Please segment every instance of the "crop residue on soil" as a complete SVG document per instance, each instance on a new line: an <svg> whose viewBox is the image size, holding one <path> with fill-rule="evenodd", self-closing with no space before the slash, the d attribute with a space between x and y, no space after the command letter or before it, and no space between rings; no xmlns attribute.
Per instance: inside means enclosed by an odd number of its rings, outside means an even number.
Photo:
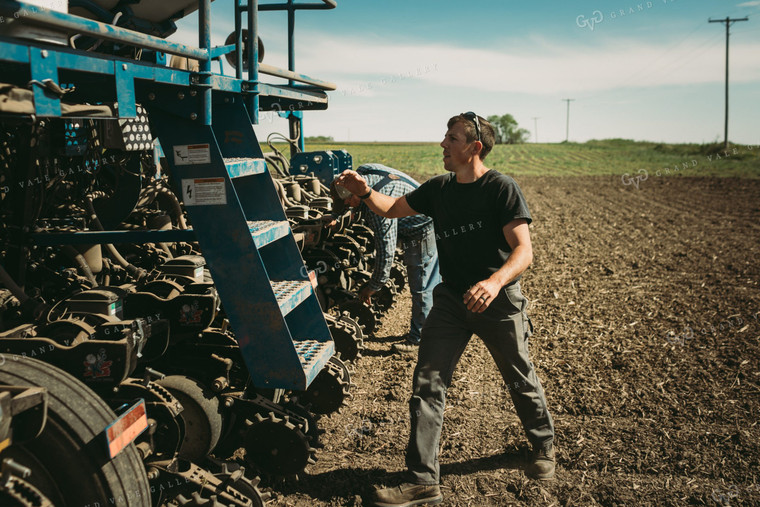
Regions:
<svg viewBox="0 0 760 507"><path fill-rule="evenodd" d="M445 505L760 505L760 255L760 180L652 177L638 187L623 185L618 177L518 178L533 214L532 236L536 260L522 280L536 334L531 338L531 354L546 391L556 428L558 456L557 479L543 483L526 480L521 470L529 449L507 391L483 343L474 337L459 364L447 399L440 457ZM383 324L354 368L354 396L345 410L319 422L326 431L318 461L299 479L273 485L275 506L361 505L360 497L404 468L404 453L409 429L407 409L414 359L391 355L389 346L408 329L409 301L407 294L383 319Z"/></svg>

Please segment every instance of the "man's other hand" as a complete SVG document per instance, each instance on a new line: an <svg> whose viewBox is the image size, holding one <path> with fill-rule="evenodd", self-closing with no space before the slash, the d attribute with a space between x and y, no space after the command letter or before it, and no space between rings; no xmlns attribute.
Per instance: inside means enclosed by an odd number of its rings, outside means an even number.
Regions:
<svg viewBox="0 0 760 507"><path fill-rule="evenodd" d="M473 286L464 294L463 299L464 303L467 307L467 309L475 313L482 313L492 302L498 295L501 288L499 284L488 279L477 283Z"/></svg>

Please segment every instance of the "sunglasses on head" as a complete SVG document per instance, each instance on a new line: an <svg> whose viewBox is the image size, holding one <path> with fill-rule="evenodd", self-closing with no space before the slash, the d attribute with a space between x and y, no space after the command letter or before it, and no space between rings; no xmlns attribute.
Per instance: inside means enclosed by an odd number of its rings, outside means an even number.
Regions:
<svg viewBox="0 0 760 507"><path fill-rule="evenodd" d="M473 122L475 126L476 132L476 140L482 142L481 136L481 132L480 123L477 115L474 112L470 111L461 114L461 116Z"/></svg>

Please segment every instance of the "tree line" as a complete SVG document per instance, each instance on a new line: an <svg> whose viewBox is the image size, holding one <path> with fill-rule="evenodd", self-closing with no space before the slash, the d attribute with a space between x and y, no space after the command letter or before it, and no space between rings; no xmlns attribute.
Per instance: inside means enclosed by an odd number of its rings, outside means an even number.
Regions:
<svg viewBox="0 0 760 507"><path fill-rule="evenodd" d="M526 129L519 127L517 122L511 114L505 114L501 116L493 115L487 117L488 122L493 126L495 134L495 144L518 144L526 142L530 136L530 132Z"/></svg>

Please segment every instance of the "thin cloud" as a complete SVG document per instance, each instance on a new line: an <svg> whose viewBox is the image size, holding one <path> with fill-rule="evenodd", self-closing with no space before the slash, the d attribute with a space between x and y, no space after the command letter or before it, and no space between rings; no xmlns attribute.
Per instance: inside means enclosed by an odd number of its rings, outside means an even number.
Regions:
<svg viewBox="0 0 760 507"><path fill-rule="evenodd" d="M599 46L542 45L538 50L534 45L505 44L503 50L470 49L438 44L375 44L365 40L323 36L302 51L299 60L305 64L299 68L308 73L310 69L322 77L334 81L376 83L395 75L442 87L462 87L492 92L543 94L591 92L627 87L653 87L667 85L689 85L722 81L724 75L716 70L724 60L724 47L721 39L716 36L682 47L661 59L665 46L633 40L600 41ZM754 63L760 51L760 44L735 41L731 47L732 83L760 81L760 67Z"/></svg>

